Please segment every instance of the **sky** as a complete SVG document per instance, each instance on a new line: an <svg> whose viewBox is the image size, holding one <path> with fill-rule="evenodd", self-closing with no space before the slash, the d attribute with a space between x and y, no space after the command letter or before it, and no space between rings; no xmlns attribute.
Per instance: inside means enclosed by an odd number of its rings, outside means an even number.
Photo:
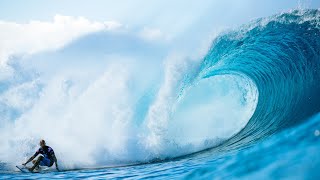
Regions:
<svg viewBox="0 0 320 180"><path fill-rule="evenodd" d="M232 15L235 20L240 16L254 18L258 15L263 16L279 11L291 9L300 6L315 8L320 8L320 1L316 0L307 0L303 1L299 0L241 0L229 0L225 1L215 0L187 0L189 1L177 0L173 1L167 0L158 1L152 0L136 0L132 1L128 0L95 0L91 1L63 0L50 0L46 1L38 0L29 0L23 3L18 0L0 0L0 19L9 21L22 22L26 22L30 20L51 20L54 15L59 14L70 16L82 16L92 20L102 21L111 20L120 21L127 24L137 24L139 23L172 25L176 20L190 19L204 13L211 15L220 14L219 18L225 19ZM160 21L167 21L167 24Z"/></svg>
<svg viewBox="0 0 320 180"><path fill-rule="evenodd" d="M117 22L132 29L157 29L166 34L168 34L169 38L180 36L188 33L194 35L198 38L197 33L206 33L228 27L235 27L257 18L269 16L281 12L301 7L304 8L320 8L320 1L316 0L244 0L228 0L224 1L216 0L177 0L173 1L169 0L136 0L132 1L128 0L95 0L91 1L63 0L50 0L46 1L38 0L29 0L22 3L18 0L0 0L0 21L20 23L27 23L32 20L37 21L52 21L56 15L76 17L83 17L91 21L103 22L108 21Z"/></svg>
<svg viewBox="0 0 320 180"><path fill-rule="evenodd" d="M169 0L137 0L133 1L125 0L95 0L88 2L73 0L50 0L46 1L38 0L29 0L23 3L18 0L0 0L0 19L1 31L0 36L2 40L0 51L0 60L9 55L4 55L3 51L8 51L7 44L11 44L17 48L15 41L18 41L19 37L24 36L21 41L36 41L35 34L39 33L40 37L51 38L50 42L55 40L55 44L49 47L58 47L56 43L64 41L68 42L86 33L100 31L106 29L113 29L117 27L121 29L137 35L148 40L155 40L172 44L187 46L193 41L201 39L209 39L208 36L229 28L234 28L258 18L264 17L298 8L320 8L320 1L316 0L241 0L228 0L224 1L212 0L177 0L173 1ZM43 46L38 44L35 48L27 47L33 52L41 46ZM53 30L56 35L51 35ZM187 38L189 42L185 42Z"/></svg>

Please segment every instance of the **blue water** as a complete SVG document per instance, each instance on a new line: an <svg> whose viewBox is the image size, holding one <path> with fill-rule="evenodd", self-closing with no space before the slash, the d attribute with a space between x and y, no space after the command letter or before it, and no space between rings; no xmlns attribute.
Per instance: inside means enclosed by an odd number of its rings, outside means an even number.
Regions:
<svg viewBox="0 0 320 180"><path fill-rule="evenodd" d="M320 128L320 114L306 121L304 124L296 127L290 128L257 143L232 150L222 151L219 148L210 150L178 159L170 160L165 162L116 168L106 168L95 170L81 170L62 172L54 172L39 174L23 174L18 172L2 174L2 178L27 179L52 178L73 178L116 179L120 178L133 179L156 178L163 179L174 178L197 179L248 179L318 179L320 175L317 170L320 164L320 158L318 154L320 137L315 131Z"/></svg>
<svg viewBox="0 0 320 180"><path fill-rule="evenodd" d="M23 179L54 178L60 179L69 178L118 179L118 178L135 179L153 178L164 179L260 179L320 179L320 157L319 153L320 145L320 29L320 10L296 10L257 20L232 31L224 32L213 40L211 47L198 66L194 80L186 80L182 83L192 83L191 90L185 90L187 85L181 86L182 95L178 98L184 108L178 107L177 114L190 106L189 99L204 98L200 96L188 96L188 92L193 95L197 92L207 93L202 88L207 88L206 84L210 79L226 75L242 82L247 82L248 87L254 85L258 92L258 99L252 116L243 129L231 137L206 146L202 146L198 151L183 153L176 155L160 155L145 161L135 161L142 164L120 167L95 168L78 170L67 169L63 172L53 172L34 174L25 174L6 169L6 162L1 162L0 168L5 169L1 171L1 178ZM240 102L246 104L251 101L245 94ZM174 118L182 115L173 115ZM239 82L239 86L244 84Z"/></svg>

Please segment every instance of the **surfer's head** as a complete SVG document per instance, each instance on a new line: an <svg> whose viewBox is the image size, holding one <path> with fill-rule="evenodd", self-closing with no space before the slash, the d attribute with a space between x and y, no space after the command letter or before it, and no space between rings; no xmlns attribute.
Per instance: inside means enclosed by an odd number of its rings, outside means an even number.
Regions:
<svg viewBox="0 0 320 180"><path fill-rule="evenodd" d="M42 139L42 141L41 139L39 145L42 147L44 147L46 144L45 140Z"/></svg>

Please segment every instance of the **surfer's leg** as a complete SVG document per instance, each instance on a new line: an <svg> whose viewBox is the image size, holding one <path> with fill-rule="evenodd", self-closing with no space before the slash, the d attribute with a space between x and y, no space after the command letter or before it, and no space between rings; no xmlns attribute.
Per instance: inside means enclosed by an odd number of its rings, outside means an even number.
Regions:
<svg viewBox="0 0 320 180"><path fill-rule="evenodd" d="M40 168L39 165L34 168L37 170ZM35 164L37 160L33 160L32 163Z"/></svg>
<svg viewBox="0 0 320 180"><path fill-rule="evenodd" d="M35 162L32 168L28 168L30 169L28 170L32 172L37 166L39 166L40 163L43 158L43 156L39 156L37 160Z"/></svg>

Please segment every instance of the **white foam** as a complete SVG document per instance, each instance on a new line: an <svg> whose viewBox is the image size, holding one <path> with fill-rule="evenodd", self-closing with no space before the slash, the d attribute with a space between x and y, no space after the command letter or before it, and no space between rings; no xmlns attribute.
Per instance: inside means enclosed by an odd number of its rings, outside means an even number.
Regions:
<svg viewBox="0 0 320 180"><path fill-rule="evenodd" d="M255 101L249 99L257 95L253 86L244 79L234 76L219 76L207 79L198 78L200 63L206 48L195 50L199 42L189 42L187 48L194 51L170 49L170 52L156 49L150 52L159 55L154 57L144 56L145 51L149 51L152 44L146 44L139 47L130 47L138 53L129 57L126 53L120 50L109 55L102 52L93 52L99 54L89 54L91 58L84 58L80 55L60 54L59 58L43 63L44 59L33 59L33 56L18 58L14 61L19 67L13 70L16 75L26 77L19 79L6 79L10 82L0 95L0 105L7 113L0 114L2 118L7 120L5 125L1 125L0 138L0 160L6 163L13 164L24 161L35 152L38 147L38 141L43 138L54 149L61 164L66 168L83 167L93 167L118 163L129 163L139 161L147 161L157 158L175 157L213 146L222 139L226 139L239 131L246 124L254 110ZM42 57L54 57L55 52L43 53ZM141 39L132 39L130 35L128 40L145 42ZM148 100L144 103L139 103L144 97ZM31 96L24 91L33 92ZM208 95L203 97L202 90ZM15 116L9 115L16 112ZM247 99L245 104L243 99Z"/></svg>

